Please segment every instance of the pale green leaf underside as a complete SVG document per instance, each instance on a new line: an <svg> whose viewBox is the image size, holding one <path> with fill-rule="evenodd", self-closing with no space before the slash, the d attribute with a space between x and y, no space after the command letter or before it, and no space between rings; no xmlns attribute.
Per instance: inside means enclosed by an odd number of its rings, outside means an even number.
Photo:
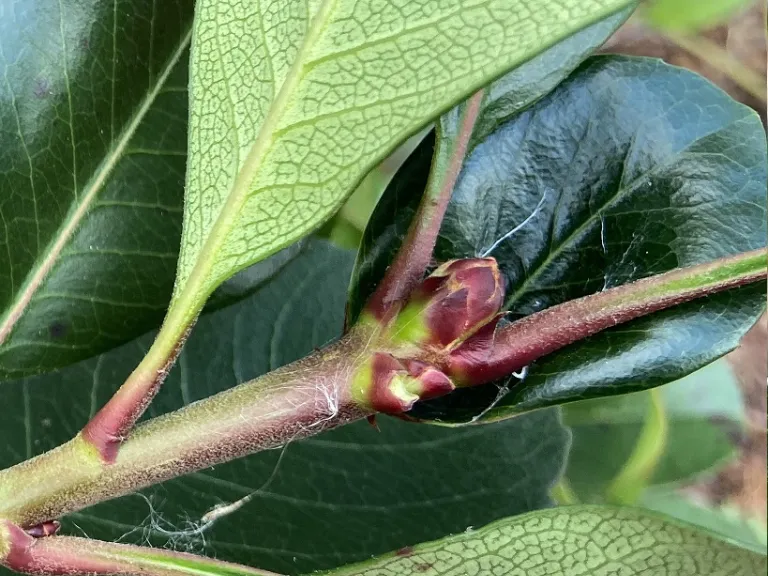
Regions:
<svg viewBox="0 0 768 576"><path fill-rule="evenodd" d="M191 63L189 160L182 246L177 283L177 297L195 268L194 292L203 295L238 270L290 244L328 219L365 173L400 142L458 100L561 39L631 3L625 0L330 0L198 0Z"/></svg>
<svg viewBox="0 0 768 576"><path fill-rule="evenodd" d="M423 576L501 574L508 576L524 576L536 574L551 576L581 575L600 576L606 575L749 576L766 573L767 564L765 556L732 545L704 531L668 520L657 514L634 509L597 506L576 506L538 511L496 522L480 529L418 546L412 549L327 573L336 576L406 576L416 574Z"/></svg>

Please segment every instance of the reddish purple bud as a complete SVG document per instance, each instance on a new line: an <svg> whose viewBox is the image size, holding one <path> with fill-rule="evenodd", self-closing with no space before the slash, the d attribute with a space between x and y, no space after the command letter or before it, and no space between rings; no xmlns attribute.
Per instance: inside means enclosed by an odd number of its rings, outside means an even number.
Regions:
<svg viewBox="0 0 768 576"><path fill-rule="evenodd" d="M443 395L453 390L454 386L448 377L433 366L423 362L410 360L401 360L387 353L374 353L370 367L369 376L359 376L357 389L362 402L378 412L390 414L401 414L411 409L416 401ZM366 378L370 380L370 386L364 382Z"/></svg>
<svg viewBox="0 0 768 576"><path fill-rule="evenodd" d="M455 347L492 319L502 306L504 297L504 283L495 260L491 258L451 260L437 268L414 292L408 303L398 316L394 326L396 335L418 344L427 344L445 349Z"/></svg>
<svg viewBox="0 0 768 576"><path fill-rule="evenodd" d="M453 391L455 387L448 376L433 366L424 362L413 360L406 360L405 362L409 375L416 379L419 383L421 387L418 393L420 399L425 400L441 396Z"/></svg>
<svg viewBox="0 0 768 576"><path fill-rule="evenodd" d="M472 377L486 365L494 347L494 339L498 323L504 313L498 315L475 333L451 351L444 365L445 370L455 381L457 386L468 385L473 385Z"/></svg>
<svg viewBox="0 0 768 576"><path fill-rule="evenodd" d="M369 400L371 406L375 411L391 414L396 414L408 410L418 398L404 390L401 386L397 386L397 380L408 373L401 362L389 354L383 353L376 353L373 358L371 375L372 381Z"/></svg>

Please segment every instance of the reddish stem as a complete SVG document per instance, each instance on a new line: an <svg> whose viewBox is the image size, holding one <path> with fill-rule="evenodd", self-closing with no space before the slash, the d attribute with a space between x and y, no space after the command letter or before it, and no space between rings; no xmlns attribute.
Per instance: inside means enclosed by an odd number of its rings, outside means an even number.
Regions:
<svg viewBox="0 0 768 576"><path fill-rule="evenodd" d="M369 334L352 333L327 348L258 378L139 425L123 441L113 462L107 464L80 435L68 443L9 469L0 471L0 516L24 527L35 525L100 502L255 452L278 446L368 416L373 410L359 406L351 397L352 380L360 362L365 361Z"/></svg>
<svg viewBox="0 0 768 576"><path fill-rule="evenodd" d="M446 372L466 385L476 385L498 380L559 349L612 327L679 304L766 278L765 248L692 267L679 269L564 303L531 315L499 329L489 338L488 334L479 334L476 340L471 339L453 353L447 363Z"/></svg>
<svg viewBox="0 0 768 576"><path fill-rule="evenodd" d="M406 299L422 279L431 259L442 222L456 182L460 172L481 106L485 91L479 90L467 101L462 114L460 127L456 138L451 140L452 149L447 163L443 166L434 165L431 172L440 178L440 182L428 182L423 198L402 245L386 274L369 300L365 308L377 318L381 320L387 317L396 302ZM437 149L435 156L439 163L441 141L438 135Z"/></svg>
<svg viewBox="0 0 768 576"><path fill-rule="evenodd" d="M706 295L765 279L766 273L764 249L690 268L677 270L557 306L495 331L495 318L452 351L447 359L443 350L413 348L413 344L387 349L392 343L379 328L359 325L336 344L252 381L142 424L125 440L114 462L107 465L81 436L53 450L0 472L0 516L23 526L33 526L93 504L179 476L369 416L373 411L369 402L360 402L358 392L372 374L364 368L377 353L386 352L405 358L403 388L406 395L432 397L451 388L445 381L436 381L430 367L439 366L457 384L474 385L502 378L544 355L610 327ZM3 542L0 533L0 557Z"/></svg>
<svg viewBox="0 0 768 576"><path fill-rule="evenodd" d="M185 329L181 338L175 345L171 353L158 369L146 368L142 363L102 408L94 415L81 432L82 439L94 446L101 457L107 463L114 462L121 444L152 401L180 353L195 323Z"/></svg>
<svg viewBox="0 0 768 576"><path fill-rule="evenodd" d="M99 575L198 576L206 573L233 576L278 576L272 573L236 564L208 559L190 554L145 548L128 545L108 543L84 538L66 537L33 538L16 525L7 521L0 521L0 564L17 572L34 575Z"/></svg>

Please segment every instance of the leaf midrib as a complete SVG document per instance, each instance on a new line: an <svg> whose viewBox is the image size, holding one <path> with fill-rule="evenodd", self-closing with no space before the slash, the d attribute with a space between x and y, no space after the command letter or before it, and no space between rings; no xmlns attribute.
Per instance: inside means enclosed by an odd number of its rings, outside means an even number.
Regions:
<svg viewBox="0 0 768 576"><path fill-rule="evenodd" d="M187 325L202 307L205 300L220 282L241 268L235 265L232 270L219 272L216 276L210 275L218 262L218 256L235 225L241 209L249 197L255 196L257 192L249 190L271 145L286 132L306 123L315 123L319 118L295 122L286 128L278 128L297 84L304 78L307 72L331 56L321 56L312 60L307 57L325 29L330 17L335 11L338 0L321 0L320 6L310 20L298 51L259 129L256 137L226 196L221 208L216 215L212 225L198 237L189 239L183 234L182 258L166 323L170 325ZM635 0L627 0L620 6L613 6L602 18L618 13ZM377 39L365 44L376 45L384 39ZM190 250L189 262L185 262L185 250ZM413 29L418 29L435 23L431 21ZM592 14L595 23L600 19L597 14ZM480 0L477 6L488 4L485 0ZM341 52L348 53L360 47ZM334 52L333 57L337 56L340 52ZM262 253L262 259L269 255ZM445 16L435 20L441 21Z"/></svg>
<svg viewBox="0 0 768 576"><path fill-rule="evenodd" d="M190 273L174 295L172 305L182 306L181 313L189 312L202 306L204 302L195 302L203 294L207 295L215 285L208 276L215 263L218 254L234 224L242 206L247 199L250 186L259 170L262 162L278 134L276 129L287 107L294 90L305 74L306 57L324 30L336 4L336 0L324 0L313 17L309 22L301 46L276 95L270 106L257 136L236 176L222 208L195 258L195 262ZM187 303L185 295L190 299Z"/></svg>
<svg viewBox="0 0 768 576"><path fill-rule="evenodd" d="M28 272L25 284L15 297L14 302L2 318L0 325L0 346L6 341L48 274L52 269L68 242L102 190L112 171L124 155L127 147L173 71L190 42L192 33L191 25L184 34L180 43L167 62L157 81L130 119L115 146L113 146L96 171L81 195L82 200L63 223L46 250L44 258Z"/></svg>
<svg viewBox="0 0 768 576"><path fill-rule="evenodd" d="M531 285L547 268L560 253L577 237L599 218L604 216L604 212L613 204L627 193L632 191L644 180L648 179L651 175L672 165L674 159L686 154L691 148L700 142L736 124L745 120L748 116L743 115L697 138L688 144L674 155L673 159L658 165L640 175L625 186L619 186L615 194L602 203L598 209L587 218L566 237L555 249L550 251L547 256L534 272L527 277L516 291L506 299L504 309L508 310L515 304Z"/></svg>

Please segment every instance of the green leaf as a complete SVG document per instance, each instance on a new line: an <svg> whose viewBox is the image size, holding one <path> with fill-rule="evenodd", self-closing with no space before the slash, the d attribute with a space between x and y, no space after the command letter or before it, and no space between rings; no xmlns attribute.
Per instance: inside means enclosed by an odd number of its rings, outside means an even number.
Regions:
<svg viewBox="0 0 768 576"><path fill-rule="evenodd" d="M131 496L90 508L65 519L64 531L128 543L145 543L207 552L217 557L287 574L329 568L515 514L549 505L548 492L564 464L567 436L556 411L543 411L495 425L459 431L380 418L378 432L365 421L322 435L197 473L144 492L144 497ZM150 411L153 416L228 388L301 357L340 334L353 254L314 240L251 297L223 310L202 316ZM71 437L124 380L153 339L151 334L121 348L56 373L9 383L5 386L0 426L0 469L57 445ZM217 504L234 502L255 491L252 501L199 534L200 518Z"/></svg>
<svg viewBox="0 0 768 576"><path fill-rule="evenodd" d="M750 0L654 0L646 4L641 12L643 19L650 24L659 28L673 30L679 32L696 32L726 22L738 12L754 3Z"/></svg>
<svg viewBox="0 0 768 576"><path fill-rule="evenodd" d="M357 318L367 300L377 287L385 271L392 261L418 207L420 194L413 192L426 189L435 147L434 166L447 166L454 151L453 142L456 138L459 123L464 107L464 103L441 117L437 123L436 134L427 137L411 155L388 188L368 222L358 256L349 292L348 313L351 322ZM525 109L554 88L595 49L601 45L631 14L631 8L604 19L560 42L496 81L486 88L481 107L467 150L467 155L501 123Z"/></svg>
<svg viewBox="0 0 768 576"><path fill-rule="evenodd" d="M300 241L289 246L263 261L247 268L239 272L220 285L208 299L205 310L212 311L235 303L253 294L303 251L306 247L305 243Z"/></svg>
<svg viewBox="0 0 768 576"><path fill-rule="evenodd" d="M693 265L764 246L766 234L765 200L766 162L766 135L757 115L696 74L649 59L605 56L592 58L548 96L499 127L466 158L442 227L435 252L437 261L490 253L498 260L507 282L510 321L556 304L679 267ZM455 392L444 398L417 405L415 416L459 423L479 417L497 419L548 405L640 390L679 379L731 350L765 306L765 284L758 283L685 304L609 329L532 364L524 382L510 381ZM357 263L395 251L401 239L393 230L406 225L412 214L399 191L426 179L428 152L427 144L417 150L393 181L374 215ZM381 274L352 287L367 296ZM398 222L380 230L375 225L390 218ZM528 219L527 223L510 238L507 234Z"/></svg>
<svg viewBox="0 0 768 576"><path fill-rule="evenodd" d="M722 463L732 456L735 448L731 435L738 432L744 420L744 411L738 385L728 363L724 359L713 363L682 379L658 388L666 420L666 431L661 455L649 480L652 485L686 481ZM570 484L582 501L603 502L606 490L633 451L649 414L650 400L648 391L625 395L577 402L564 407L564 422L571 427L573 438L566 475Z"/></svg>
<svg viewBox="0 0 768 576"><path fill-rule="evenodd" d="M698 576L751 576L764 573L768 567L765 556L736 547L706 532L656 514L634 509L591 506L576 506L535 512L503 520L477 530L449 537L351 566L324 573L335 576L390 576L420 574L431 576L454 574L502 574L509 575L546 574L552 576L583 574L598 576L613 574L625 576L656 574L668 574Z"/></svg>
<svg viewBox="0 0 768 576"><path fill-rule="evenodd" d="M181 232L187 113L187 61L193 10L192 0L116 2L112 0L85 0L59 3L28 0L0 6L0 259L0 379L51 370L122 344L160 323L172 291Z"/></svg>
<svg viewBox="0 0 768 576"><path fill-rule="evenodd" d="M431 128L427 128L408 139L380 164L366 175L333 218L326 223L318 234L327 238L341 247L357 250L362 239L362 234L381 196L394 175L423 139L430 132Z"/></svg>
<svg viewBox="0 0 768 576"><path fill-rule="evenodd" d="M266 257L317 228L334 213L362 177L399 144L455 102L567 36L629 5L629 0L556 1L504 0L462 0L410 2L277 0L246 3L201 0L197 3L191 63L190 139L183 237L176 292L181 324L187 322L213 288L236 271Z"/></svg>
<svg viewBox="0 0 768 576"><path fill-rule="evenodd" d="M735 544L766 555L768 542L764 520L746 517L736 509L710 507L695 501L690 497L679 491L673 490L668 487L654 487L644 492L640 502L643 507L650 509L698 526L719 534Z"/></svg>

